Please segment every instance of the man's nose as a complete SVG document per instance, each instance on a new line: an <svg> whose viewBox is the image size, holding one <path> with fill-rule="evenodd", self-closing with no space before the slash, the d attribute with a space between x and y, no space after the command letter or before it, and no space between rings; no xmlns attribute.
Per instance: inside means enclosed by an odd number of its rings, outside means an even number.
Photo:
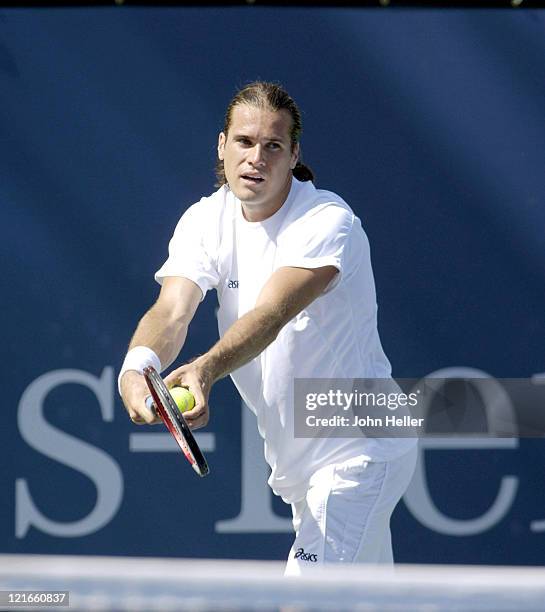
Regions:
<svg viewBox="0 0 545 612"><path fill-rule="evenodd" d="M258 165L264 165L265 162L263 154L263 148L260 144L256 144L252 149L250 158L250 162L255 166Z"/></svg>

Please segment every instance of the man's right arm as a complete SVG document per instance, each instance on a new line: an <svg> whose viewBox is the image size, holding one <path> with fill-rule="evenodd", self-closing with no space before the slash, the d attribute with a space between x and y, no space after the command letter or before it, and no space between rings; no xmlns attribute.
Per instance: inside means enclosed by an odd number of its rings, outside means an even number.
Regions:
<svg viewBox="0 0 545 612"><path fill-rule="evenodd" d="M201 289L193 282L183 277L165 277L160 294L156 302L141 319L130 343L129 350L138 346L144 346L149 348L158 356L163 369L169 366L177 357L185 341L188 327L202 298ZM120 382L121 395L130 417L136 423L151 423L160 420L145 407L145 398L150 394L142 374L134 370L128 370L123 375Z"/></svg>

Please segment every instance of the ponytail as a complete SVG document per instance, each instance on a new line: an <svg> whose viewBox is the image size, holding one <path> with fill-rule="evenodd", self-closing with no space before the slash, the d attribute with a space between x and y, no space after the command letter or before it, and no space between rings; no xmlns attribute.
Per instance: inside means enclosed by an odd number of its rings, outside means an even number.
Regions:
<svg viewBox="0 0 545 612"><path fill-rule="evenodd" d="M304 182L309 181L314 181L315 177L313 171L306 165L298 161L296 165L292 172L294 177L300 181Z"/></svg>

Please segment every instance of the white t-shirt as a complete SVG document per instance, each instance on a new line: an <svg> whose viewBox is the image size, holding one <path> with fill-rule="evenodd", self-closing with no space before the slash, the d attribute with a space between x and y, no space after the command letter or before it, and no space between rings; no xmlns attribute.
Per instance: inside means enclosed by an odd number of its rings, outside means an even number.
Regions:
<svg viewBox="0 0 545 612"><path fill-rule="evenodd" d="M219 302L218 319L220 337L239 318L254 307L260 290L275 270L285 266L312 268L334 265L339 271L325 292L283 327L277 338L257 358L230 374L244 401L256 415L259 432L264 439L265 457L272 470L269 483L274 492L290 503L304 497L310 476L324 465L363 455L374 461L387 461L406 453L417 442L412 438L294 438L293 381L297 378L390 378L391 366L383 351L377 329L377 307L368 241L359 220L345 202L336 194L316 189L312 182L301 182L294 178L285 204L272 216L261 222L249 222L244 219L240 202L226 186L190 207L180 219L169 245L169 257L154 277L160 283L167 276L180 276L190 279L200 287L204 296L209 289L216 288Z"/></svg>

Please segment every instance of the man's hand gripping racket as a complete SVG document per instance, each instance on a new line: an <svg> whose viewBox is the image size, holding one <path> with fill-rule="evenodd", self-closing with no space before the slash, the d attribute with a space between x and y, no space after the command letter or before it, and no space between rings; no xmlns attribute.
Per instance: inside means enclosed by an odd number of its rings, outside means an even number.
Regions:
<svg viewBox="0 0 545 612"><path fill-rule="evenodd" d="M142 371L151 394L146 401L146 405L158 414L176 441L197 474L202 477L206 476L209 472L208 464L184 418L159 374L152 366L148 366Z"/></svg>

